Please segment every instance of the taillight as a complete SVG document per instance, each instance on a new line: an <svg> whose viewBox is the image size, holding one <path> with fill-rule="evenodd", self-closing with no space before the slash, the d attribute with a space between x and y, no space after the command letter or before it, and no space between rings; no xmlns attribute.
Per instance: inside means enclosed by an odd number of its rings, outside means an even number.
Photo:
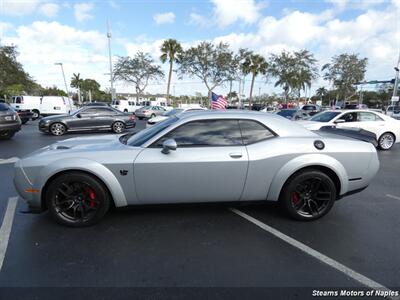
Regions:
<svg viewBox="0 0 400 300"><path fill-rule="evenodd" d="M148 111L147 110L143 110L143 113L147 113Z"/></svg>

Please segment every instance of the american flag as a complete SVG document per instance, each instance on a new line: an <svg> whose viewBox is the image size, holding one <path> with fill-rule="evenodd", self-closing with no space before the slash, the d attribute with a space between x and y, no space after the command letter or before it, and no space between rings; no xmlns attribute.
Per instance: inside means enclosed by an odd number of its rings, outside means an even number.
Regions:
<svg viewBox="0 0 400 300"><path fill-rule="evenodd" d="M226 99L223 96L219 95L216 94L212 92L211 98L212 102L211 107L213 109L222 109L222 110L226 109L227 104L228 104Z"/></svg>

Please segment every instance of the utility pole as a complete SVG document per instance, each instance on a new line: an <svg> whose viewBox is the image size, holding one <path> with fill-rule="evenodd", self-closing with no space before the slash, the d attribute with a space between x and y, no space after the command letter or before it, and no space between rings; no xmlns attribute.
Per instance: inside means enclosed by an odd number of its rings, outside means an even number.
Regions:
<svg viewBox="0 0 400 300"><path fill-rule="evenodd" d="M113 71L112 64L111 45L111 39L112 35L111 34L110 23L108 20L107 25L107 34L108 42L109 60L110 77L111 91L111 101L117 100L116 99L116 97L114 87Z"/></svg>
<svg viewBox="0 0 400 300"><path fill-rule="evenodd" d="M242 81L240 77L239 79L239 90L238 97L239 105L239 109L242 109L241 94L241 85Z"/></svg>
<svg viewBox="0 0 400 300"><path fill-rule="evenodd" d="M63 67L63 64L60 62L54 64L56 65L60 65L61 67L63 78L64 82L67 95L68 99L69 97L69 92L68 87L66 81L65 75Z"/></svg>
<svg viewBox="0 0 400 300"><path fill-rule="evenodd" d="M393 97L395 97L397 96L397 92L399 83L399 77L400 61L400 52L399 50L399 55L397 65L394 69L395 69L396 73L394 87L393 92L393 96L392 99L391 104L394 105L395 105L394 101L392 100L394 99Z"/></svg>

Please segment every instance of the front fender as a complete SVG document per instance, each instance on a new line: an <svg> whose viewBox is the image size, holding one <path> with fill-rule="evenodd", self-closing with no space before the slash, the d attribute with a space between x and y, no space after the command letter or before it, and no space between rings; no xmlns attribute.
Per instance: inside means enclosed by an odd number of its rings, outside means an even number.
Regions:
<svg viewBox="0 0 400 300"><path fill-rule="evenodd" d="M67 160L63 159L57 160L51 163L45 167L41 169L39 174L33 183L33 188L40 190L40 197L42 197L41 193L43 188L48 180L53 176L58 173L68 171L73 171L78 170L87 172L99 178L106 186L110 192L116 207L127 206L127 201L125 195L121 186L117 179L111 171L103 165L95 161L89 159L75 158L70 158Z"/></svg>
<svg viewBox="0 0 400 300"><path fill-rule="evenodd" d="M277 201L279 198L280 193L284 184L289 177L300 169L313 166L320 166L328 168L335 172L339 179L341 188L340 191L340 195L345 194L348 190L348 176L346 171L343 165L337 160L330 156L323 154L305 154L297 157L289 161L278 171L273 179L269 189L267 199Z"/></svg>

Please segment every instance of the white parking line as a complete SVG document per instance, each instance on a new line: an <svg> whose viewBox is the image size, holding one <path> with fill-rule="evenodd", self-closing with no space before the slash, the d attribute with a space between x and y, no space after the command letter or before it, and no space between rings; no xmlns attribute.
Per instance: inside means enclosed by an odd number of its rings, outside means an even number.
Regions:
<svg viewBox="0 0 400 300"><path fill-rule="evenodd" d="M376 290L388 292L390 294L392 291L384 286L353 270L325 255L298 241L290 237L268 225L267 225L245 213L239 210L232 208L230 208L231 211L264 230L268 232L289 244L293 246L324 263L341 272L365 286ZM390 299L399 299L398 297L394 298L387 297Z"/></svg>
<svg viewBox="0 0 400 300"><path fill-rule="evenodd" d="M3 164L9 164L17 162L20 159L17 157L10 157L12 158L4 159L0 159L0 165Z"/></svg>
<svg viewBox="0 0 400 300"><path fill-rule="evenodd" d="M389 194L385 194L387 195L385 196L393 199L400 200L400 197Z"/></svg>
<svg viewBox="0 0 400 300"><path fill-rule="evenodd" d="M0 271L1 271L6 252L10 235L11 230L14 216L18 200L18 197L12 197L8 199L8 203L5 214L4 215L3 222L0 229Z"/></svg>

